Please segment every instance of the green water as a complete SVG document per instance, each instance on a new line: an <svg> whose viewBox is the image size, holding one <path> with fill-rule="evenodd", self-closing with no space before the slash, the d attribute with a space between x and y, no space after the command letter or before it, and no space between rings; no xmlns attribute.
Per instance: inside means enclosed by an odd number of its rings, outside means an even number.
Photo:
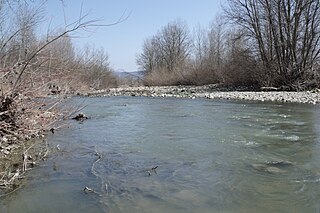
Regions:
<svg viewBox="0 0 320 213"><path fill-rule="evenodd" d="M229 212L320 212L320 107L312 105L242 102L204 100L116 97L118 98L75 98L70 100L70 104L84 103L89 105L82 111L92 118L82 123L68 121L69 127L49 136L48 141L53 151L49 158L29 173L26 185L16 192L0 200L0 212L24 213L29 212L144 212ZM96 193L86 193L82 190L86 187L93 189ZM150 169L157 166L155 170Z"/></svg>

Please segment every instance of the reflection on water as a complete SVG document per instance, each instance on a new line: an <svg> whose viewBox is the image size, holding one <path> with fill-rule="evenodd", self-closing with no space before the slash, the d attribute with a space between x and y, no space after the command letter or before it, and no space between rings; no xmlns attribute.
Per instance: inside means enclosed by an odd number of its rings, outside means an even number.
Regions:
<svg viewBox="0 0 320 213"><path fill-rule="evenodd" d="M30 173L27 185L17 192L0 201L0 212L158 212L320 212L320 148L319 144L320 120L320 111L318 106L290 104L227 102L228 101L142 98L89 98L85 101L90 104L84 112L92 118L82 123L70 121L71 126L49 137L49 141L53 149L59 144L60 149L53 152L50 158ZM87 186L94 190L94 193L86 193L82 190ZM71 102L83 102L79 97Z"/></svg>

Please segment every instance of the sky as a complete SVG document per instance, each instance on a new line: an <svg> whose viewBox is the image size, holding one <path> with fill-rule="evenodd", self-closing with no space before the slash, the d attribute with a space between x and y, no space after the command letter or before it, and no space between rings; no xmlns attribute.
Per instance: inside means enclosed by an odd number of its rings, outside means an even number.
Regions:
<svg viewBox="0 0 320 213"><path fill-rule="evenodd" d="M117 71L137 71L136 58L139 53L141 53L144 40L156 34L162 27L175 20L181 20L186 22L192 33L192 29L198 26L207 27L210 23L221 11L221 5L227 0L130 0L64 0L64 7L60 0L48 0L46 5L47 19L47 24L50 29L63 28L66 23L71 23L79 18L80 14L88 14L87 20L94 20L99 19L99 24L108 24L116 22L123 16L127 18L124 21L113 26L105 27L97 27L91 28L85 31L78 32L74 37L74 44L77 49L88 45L97 48L103 47L108 54L111 67Z"/></svg>

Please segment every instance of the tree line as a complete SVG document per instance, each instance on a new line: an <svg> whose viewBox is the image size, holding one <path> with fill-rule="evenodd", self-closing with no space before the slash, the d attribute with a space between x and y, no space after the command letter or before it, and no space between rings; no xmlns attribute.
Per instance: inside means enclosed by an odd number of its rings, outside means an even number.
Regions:
<svg viewBox="0 0 320 213"><path fill-rule="evenodd" d="M223 14L215 19L209 28L198 27L191 33L186 24L180 20L169 23L161 29L153 36L145 40L141 53L137 58L137 64L147 73L145 83L151 85L198 84L218 83L235 86L266 87L275 87L288 90L302 90L319 87L320 79L319 64L320 44L320 2L316 0L229 0L224 10Z"/></svg>
<svg viewBox="0 0 320 213"><path fill-rule="evenodd" d="M303 90L319 86L320 22L320 1L314 0L228 0L222 15L215 18L209 27L203 28L199 26L191 31L183 20L177 20L169 23L158 31L155 35L145 40L141 52L137 58L137 65L147 73L143 81L145 85L175 85L179 84L198 85L217 83L234 86L265 87L275 87L290 90ZM103 49L87 47L80 50L75 48L72 43L72 33L96 25L94 21L87 20L85 15L59 29L50 29L42 36L39 32L39 26L45 22L44 1L23 1L19 0L5 1L0 1L0 89L3 94L17 91L51 93L68 92L72 93L92 89L102 89L108 87L116 86L119 82L112 74L112 70L109 64L108 55Z"/></svg>
<svg viewBox="0 0 320 213"><path fill-rule="evenodd" d="M100 48L86 47L82 49L76 49L72 42L72 37L73 33L97 25L95 21L87 20L86 14L82 16L77 20L72 21L65 26L59 29L51 29L48 27L47 32L41 35L39 27L45 23L46 13L44 9L46 1L23 1L19 0L5 1L0 0L0 91L3 96L19 92L25 94L42 94L71 93L93 89L101 89L116 85L116 79L112 74L112 70L109 64L109 60L107 52Z"/></svg>

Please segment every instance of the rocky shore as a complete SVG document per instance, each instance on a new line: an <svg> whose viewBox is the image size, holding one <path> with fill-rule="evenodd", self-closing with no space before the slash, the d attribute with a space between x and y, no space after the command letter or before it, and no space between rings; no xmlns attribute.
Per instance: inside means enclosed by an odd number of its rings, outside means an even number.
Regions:
<svg viewBox="0 0 320 213"><path fill-rule="evenodd" d="M262 102L266 101L281 102L296 103L300 103L315 104L320 103L320 90L318 89L311 91L298 92L276 91L246 91L246 88L239 88L235 89L231 88L224 88L217 85L206 85L204 86L161 86L149 87L145 86L135 87L127 87L113 88L106 90L102 90L91 92L85 95L92 96L132 96L155 97L167 97L186 98L190 98L194 99L196 98L219 99L237 100L258 101Z"/></svg>

